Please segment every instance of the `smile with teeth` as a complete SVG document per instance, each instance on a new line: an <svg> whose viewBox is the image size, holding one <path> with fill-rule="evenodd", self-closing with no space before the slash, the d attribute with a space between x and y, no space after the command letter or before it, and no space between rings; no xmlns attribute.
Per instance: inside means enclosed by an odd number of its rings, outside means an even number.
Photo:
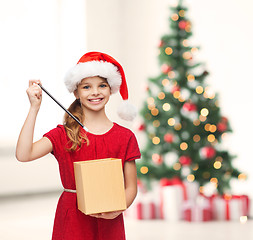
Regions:
<svg viewBox="0 0 253 240"><path fill-rule="evenodd" d="M98 98L94 99L89 99L89 102L92 102L97 103L102 101L104 99L102 98Z"/></svg>

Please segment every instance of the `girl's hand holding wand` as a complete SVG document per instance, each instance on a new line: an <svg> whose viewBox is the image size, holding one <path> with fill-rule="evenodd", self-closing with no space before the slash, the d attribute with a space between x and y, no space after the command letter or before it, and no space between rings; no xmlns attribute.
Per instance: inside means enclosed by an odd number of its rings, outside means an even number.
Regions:
<svg viewBox="0 0 253 240"><path fill-rule="evenodd" d="M37 110L39 110L41 104L42 98L42 90L39 86L38 84L41 84L41 81L39 80L29 80L29 87L26 91L31 105L31 108L33 108Z"/></svg>

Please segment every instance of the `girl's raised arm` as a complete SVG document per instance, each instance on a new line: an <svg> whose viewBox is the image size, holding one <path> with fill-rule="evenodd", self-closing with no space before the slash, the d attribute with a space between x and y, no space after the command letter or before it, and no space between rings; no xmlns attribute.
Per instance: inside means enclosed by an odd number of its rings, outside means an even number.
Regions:
<svg viewBox="0 0 253 240"><path fill-rule="evenodd" d="M31 161L41 157L52 151L53 147L51 142L48 138L42 137L38 142L33 143L34 129L37 116L38 112L40 108L42 97L42 91L38 84L41 83L40 80L29 80L29 87L27 90L28 97L30 102L30 109L26 119L20 133L16 148L16 157L19 161L24 162Z"/></svg>

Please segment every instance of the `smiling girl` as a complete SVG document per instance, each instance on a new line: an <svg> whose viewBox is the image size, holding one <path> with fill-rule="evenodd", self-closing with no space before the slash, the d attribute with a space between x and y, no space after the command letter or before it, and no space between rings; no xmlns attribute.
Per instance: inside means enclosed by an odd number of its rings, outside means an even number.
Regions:
<svg viewBox="0 0 253 240"><path fill-rule="evenodd" d="M33 142L34 129L37 115L41 104L42 96L42 91L38 84L41 84L40 80L30 80L27 92L30 103L30 109L22 129L17 143L16 152L16 156L19 161L24 162L35 160L51 152L58 161L61 179L64 190L59 200L56 212L52 240L76 240L80 239L91 240L116 240L125 239L124 225L122 211L109 212L90 215L86 215L79 211L77 207L76 189L74 175L73 162L93 159L114 158L118 158L122 159L122 163L124 175L126 199L127 207L129 207L135 198L137 193L137 182L135 160L140 158L140 153L137 141L135 136L130 130L111 121L107 116L105 112L105 107L112 93L119 91L124 101L128 99L128 94L125 76L123 69L119 63L109 55L98 52L89 52L82 56L78 63L66 74L65 83L69 91L74 93L75 100L68 109L89 131L85 131L80 125L67 114L65 114L63 125L59 125L47 133L37 142ZM125 102L118 113L123 118L127 120L132 120L135 114L131 106Z"/></svg>

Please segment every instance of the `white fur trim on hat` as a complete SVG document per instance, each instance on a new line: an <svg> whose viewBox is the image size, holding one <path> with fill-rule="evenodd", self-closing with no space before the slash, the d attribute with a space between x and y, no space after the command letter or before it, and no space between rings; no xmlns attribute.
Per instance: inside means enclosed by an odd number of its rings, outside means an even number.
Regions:
<svg viewBox="0 0 253 240"><path fill-rule="evenodd" d="M129 102L128 100L124 100L122 104L120 104L119 108L118 106L118 110L117 112L120 118L125 119L123 120L131 121L135 118L137 114L137 110L135 106L130 103Z"/></svg>
<svg viewBox="0 0 253 240"><path fill-rule="evenodd" d="M112 64L108 62L102 61L90 61L88 62L81 62L76 65L69 70L66 74L65 78L64 79L65 84L69 92L74 92L77 87L77 86L82 80L83 79L89 77L99 76L107 79L107 81L111 88L111 93L116 93L119 89L121 85L122 81L121 75L117 67Z"/></svg>

